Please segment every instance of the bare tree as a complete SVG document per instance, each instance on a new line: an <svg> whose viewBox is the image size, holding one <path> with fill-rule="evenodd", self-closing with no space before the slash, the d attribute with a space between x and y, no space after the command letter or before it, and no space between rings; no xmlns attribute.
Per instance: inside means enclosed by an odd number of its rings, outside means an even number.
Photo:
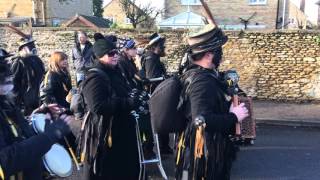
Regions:
<svg viewBox="0 0 320 180"><path fill-rule="evenodd" d="M125 12L126 16L130 21L134 29L135 28L140 24L143 24L149 27L153 25L155 21L156 17L160 15L161 11L151 6L151 3L145 6L135 4L136 0L120 0L121 5L124 12Z"/></svg>

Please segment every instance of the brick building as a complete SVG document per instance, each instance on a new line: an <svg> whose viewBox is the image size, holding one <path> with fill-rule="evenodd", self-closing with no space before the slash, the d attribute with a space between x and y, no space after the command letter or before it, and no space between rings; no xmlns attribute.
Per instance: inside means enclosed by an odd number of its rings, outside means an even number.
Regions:
<svg viewBox="0 0 320 180"><path fill-rule="evenodd" d="M284 27L285 28L301 28L306 27L307 21L306 16L302 10L296 5L289 0L205 0L212 12L219 26L225 29L245 29L245 25L249 29L275 29ZM201 15L203 10L201 5L200 0L165 0L165 18L171 18L180 14L184 12L190 11L199 15Z"/></svg>
<svg viewBox="0 0 320 180"><path fill-rule="evenodd" d="M103 17L107 19L121 27L126 28L131 28L133 27L131 23L129 17L128 19L125 12L122 8L121 0L112 0L104 6L103 10ZM147 21L143 22L137 26L140 28L149 28L154 26L154 20L150 17L151 18ZM131 3L133 5L131 6L135 8L135 11L139 11L143 13L141 9L137 6L135 4Z"/></svg>
<svg viewBox="0 0 320 180"><path fill-rule="evenodd" d="M114 23L116 23L121 26L122 25L126 26L130 26L131 25L130 21L126 16L126 15L121 6L120 0L111 0L109 3L104 6L103 10L103 17L107 19L108 19Z"/></svg>
<svg viewBox="0 0 320 180"><path fill-rule="evenodd" d="M64 2L60 2L57 0L0 0L0 19L32 18L34 25L39 25L54 26L58 25L63 21L68 19L74 16L78 13L78 14L89 15L87 16L93 15L93 5L91 0L71 0Z"/></svg>

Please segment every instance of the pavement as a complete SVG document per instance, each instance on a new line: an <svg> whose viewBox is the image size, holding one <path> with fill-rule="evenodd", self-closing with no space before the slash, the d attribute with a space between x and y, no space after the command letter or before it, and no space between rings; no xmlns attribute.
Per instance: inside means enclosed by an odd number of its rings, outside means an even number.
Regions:
<svg viewBox="0 0 320 180"><path fill-rule="evenodd" d="M320 103L293 103L279 102L271 101L253 100L253 115L256 120L257 124L285 125L296 126L303 126L320 127Z"/></svg>

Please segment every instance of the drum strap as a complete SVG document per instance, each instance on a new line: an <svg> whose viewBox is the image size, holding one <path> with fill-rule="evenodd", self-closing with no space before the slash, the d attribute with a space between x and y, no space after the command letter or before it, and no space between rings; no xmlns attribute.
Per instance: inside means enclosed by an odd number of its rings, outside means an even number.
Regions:
<svg viewBox="0 0 320 180"><path fill-rule="evenodd" d="M49 71L45 74L44 83L45 88L48 84L48 79L50 72Z"/></svg>
<svg viewBox="0 0 320 180"><path fill-rule="evenodd" d="M12 133L15 138L19 137L18 131L17 130L17 126L7 115L3 110L0 110L1 113L7 122Z"/></svg>

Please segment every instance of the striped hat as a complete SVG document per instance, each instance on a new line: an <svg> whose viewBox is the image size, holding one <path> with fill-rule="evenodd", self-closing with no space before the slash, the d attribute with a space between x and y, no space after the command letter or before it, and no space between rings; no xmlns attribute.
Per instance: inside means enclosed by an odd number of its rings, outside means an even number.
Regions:
<svg viewBox="0 0 320 180"><path fill-rule="evenodd" d="M228 38L222 31L221 29L216 26L212 24L207 24L202 28L198 31L189 35L187 39L189 47L190 52L191 50L192 55L198 54L203 52L207 52L213 50L222 46L227 42Z"/></svg>
<svg viewBox="0 0 320 180"><path fill-rule="evenodd" d="M165 37L160 36L158 33L156 33L152 34L149 38L149 42L147 46L148 47L150 47L160 42L164 42L165 41Z"/></svg>

